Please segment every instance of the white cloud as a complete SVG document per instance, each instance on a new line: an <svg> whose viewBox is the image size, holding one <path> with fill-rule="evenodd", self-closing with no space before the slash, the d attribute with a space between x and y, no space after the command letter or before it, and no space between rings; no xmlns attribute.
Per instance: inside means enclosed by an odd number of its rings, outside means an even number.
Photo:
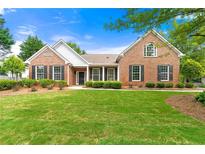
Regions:
<svg viewBox="0 0 205 154"><path fill-rule="evenodd" d="M80 20L72 19L71 21L69 18L69 20L64 16L63 15L61 12L58 12L58 14L52 18L57 21L56 22L51 24L75 24L80 23Z"/></svg>
<svg viewBox="0 0 205 154"><path fill-rule="evenodd" d="M55 41L59 41L61 39L67 42L68 41L76 41L74 42L78 41L76 37L67 35L53 35L55 36L51 37L51 40L57 42Z"/></svg>
<svg viewBox="0 0 205 154"><path fill-rule="evenodd" d="M120 53L128 47L130 45L124 45L124 46L110 47L100 48L88 50L85 50L89 53L93 53L104 54L119 54Z"/></svg>
<svg viewBox="0 0 205 154"><path fill-rule="evenodd" d="M87 34L83 36L85 37L84 38L87 40L90 40L94 37L92 36Z"/></svg>
<svg viewBox="0 0 205 154"><path fill-rule="evenodd" d="M11 46L11 51L13 55L18 55L20 52L20 44L22 44L22 41L16 41L14 45Z"/></svg>
<svg viewBox="0 0 205 154"><path fill-rule="evenodd" d="M36 26L31 25L28 25L24 26L18 26L17 34L18 33L20 35L28 36L29 35L35 35L36 30L37 30Z"/></svg>
<svg viewBox="0 0 205 154"><path fill-rule="evenodd" d="M3 15L4 13L4 9L2 8L0 8L0 15Z"/></svg>
<svg viewBox="0 0 205 154"><path fill-rule="evenodd" d="M3 15L7 13L11 13L16 12L16 9L10 8L5 8L7 9L3 8L0 8L0 14Z"/></svg>

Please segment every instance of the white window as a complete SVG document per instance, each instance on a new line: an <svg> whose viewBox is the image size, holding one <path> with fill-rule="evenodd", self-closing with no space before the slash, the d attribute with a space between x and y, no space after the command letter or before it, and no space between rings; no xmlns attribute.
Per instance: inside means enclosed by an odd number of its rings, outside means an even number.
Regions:
<svg viewBox="0 0 205 154"><path fill-rule="evenodd" d="M59 66L53 66L53 80L61 80L61 74L62 76L61 71L61 67Z"/></svg>
<svg viewBox="0 0 205 154"><path fill-rule="evenodd" d="M112 81L115 80L115 68L107 68L107 79L108 81Z"/></svg>
<svg viewBox="0 0 205 154"><path fill-rule="evenodd" d="M45 69L44 71L44 66L36 66L36 78L37 80L42 79L44 79L44 76L45 72L44 74Z"/></svg>
<svg viewBox="0 0 205 154"><path fill-rule="evenodd" d="M156 57L157 55L157 51L155 45L152 43L147 43L149 44L145 45L144 50L144 56L147 57Z"/></svg>
<svg viewBox="0 0 205 154"><path fill-rule="evenodd" d="M132 81L141 81L141 66L139 65L133 65L132 68Z"/></svg>
<svg viewBox="0 0 205 154"><path fill-rule="evenodd" d="M95 81L99 81L100 79L100 68L93 68L92 71L92 80Z"/></svg>
<svg viewBox="0 0 205 154"><path fill-rule="evenodd" d="M160 81L169 81L169 66L167 65L160 65L160 69L159 67L160 71Z"/></svg>

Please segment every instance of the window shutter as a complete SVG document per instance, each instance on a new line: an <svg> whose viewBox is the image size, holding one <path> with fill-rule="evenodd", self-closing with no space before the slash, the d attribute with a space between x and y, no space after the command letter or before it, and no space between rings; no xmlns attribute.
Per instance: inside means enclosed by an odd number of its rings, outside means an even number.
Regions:
<svg viewBox="0 0 205 154"><path fill-rule="evenodd" d="M115 80L117 80L117 68L115 68Z"/></svg>
<svg viewBox="0 0 205 154"><path fill-rule="evenodd" d="M92 68L90 68L89 70L90 76L89 74L90 79L88 80L92 80Z"/></svg>
<svg viewBox="0 0 205 154"><path fill-rule="evenodd" d="M173 81L173 65L169 65L169 80L172 81Z"/></svg>
<svg viewBox="0 0 205 154"><path fill-rule="evenodd" d="M53 79L53 66L49 66L49 79Z"/></svg>
<svg viewBox="0 0 205 154"><path fill-rule="evenodd" d="M132 65L129 65L129 80L131 83L132 79Z"/></svg>
<svg viewBox="0 0 205 154"><path fill-rule="evenodd" d="M105 73L104 71L105 78L104 78L106 82L107 80L107 68L104 69Z"/></svg>
<svg viewBox="0 0 205 154"><path fill-rule="evenodd" d="M158 81L160 81L161 68L161 65L158 65Z"/></svg>
<svg viewBox="0 0 205 154"><path fill-rule="evenodd" d="M34 64L32 67L32 79L35 79L36 70L34 69L36 68Z"/></svg>
<svg viewBox="0 0 205 154"><path fill-rule="evenodd" d="M44 66L44 78L47 79L47 66Z"/></svg>
<svg viewBox="0 0 205 154"><path fill-rule="evenodd" d="M144 81L144 65L141 65L141 81Z"/></svg>
<svg viewBox="0 0 205 154"><path fill-rule="evenodd" d="M64 80L64 66L61 66L61 80Z"/></svg>
<svg viewBox="0 0 205 154"><path fill-rule="evenodd" d="M100 79L102 82L102 68L100 68Z"/></svg>
<svg viewBox="0 0 205 154"><path fill-rule="evenodd" d="M146 45L144 45L144 56L146 56Z"/></svg>

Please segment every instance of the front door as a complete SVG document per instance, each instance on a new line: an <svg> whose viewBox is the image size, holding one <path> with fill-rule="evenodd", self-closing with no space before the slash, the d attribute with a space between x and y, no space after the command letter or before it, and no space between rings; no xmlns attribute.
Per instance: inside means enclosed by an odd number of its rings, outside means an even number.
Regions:
<svg viewBox="0 0 205 154"><path fill-rule="evenodd" d="M85 75L84 77L84 72L79 72L79 85L84 85L84 79Z"/></svg>

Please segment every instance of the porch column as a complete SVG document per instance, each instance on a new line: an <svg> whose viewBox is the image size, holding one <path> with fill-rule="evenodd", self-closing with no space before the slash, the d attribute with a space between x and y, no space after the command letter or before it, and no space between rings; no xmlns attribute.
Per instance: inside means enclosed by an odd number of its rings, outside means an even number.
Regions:
<svg viewBox="0 0 205 154"><path fill-rule="evenodd" d="M120 71L119 66L118 64L117 71L117 81L121 80L120 79L119 75L120 77Z"/></svg>
<svg viewBox="0 0 205 154"><path fill-rule="evenodd" d="M106 80L105 79L105 74L104 76L105 72L104 65L102 68L102 81Z"/></svg>
<svg viewBox="0 0 205 154"><path fill-rule="evenodd" d="M87 66L87 70L86 77L86 81L89 81L89 66Z"/></svg>

